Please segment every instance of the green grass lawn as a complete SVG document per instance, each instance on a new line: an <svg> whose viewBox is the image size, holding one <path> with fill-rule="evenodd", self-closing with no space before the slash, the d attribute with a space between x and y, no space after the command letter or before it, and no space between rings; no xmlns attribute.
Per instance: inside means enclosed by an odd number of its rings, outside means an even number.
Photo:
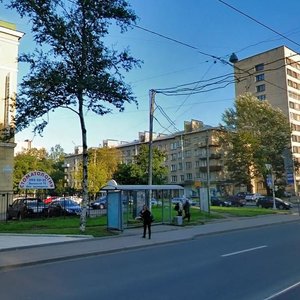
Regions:
<svg viewBox="0 0 300 300"><path fill-rule="evenodd" d="M56 217L58 218L37 219L39 218L31 219L25 219L20 221L16 220L13 220L5 222L0 222L0 233L17 233L40 234L53 234L74 235L78 235L82 234L79 228L80 221L78 217ZM86 230L84 234L91 235L96 237L113 235L114 233L107 230L106 221L106 216L94 218L87 218Z"/></svg>
<svg viewBox="0 0 300 300"><path fill-rule="evenodd" d="M82 234L79 228L79 217L58 217L56 218L36 219L13 220L0 222L0 233L16 233L39 234L52 234L75 235ZM191 225L197 225L206 223L215 219L219 219L231 217L253 217L258 215L262 215L279 213L279 211L274 211L271 209L264 209L253 207L244 207L240 208L232 207L217 207L211 206L210 213L202 212L198 207L191 207L191 219L189 223L185 220L182 226ZM87 218L86 230L84 234L99 237L107 236L117 234L114 232L107 230L107 219L106 215L93 218ZM155 223L161 223L163 218L162 213L162 209L159 207L153 207L152 211L155 217ZM142 226L141 222L133 219L128 219L128 225L133 226ZM173 208L167 211L171 213L171 219L178 213Z"/></svg>

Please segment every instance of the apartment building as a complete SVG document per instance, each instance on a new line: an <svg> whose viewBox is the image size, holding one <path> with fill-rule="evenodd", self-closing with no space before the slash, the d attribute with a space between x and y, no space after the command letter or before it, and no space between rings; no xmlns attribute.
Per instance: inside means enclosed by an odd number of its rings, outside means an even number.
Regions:
<svg viewBox="0 0 300 300"><path fill-rule="evenodd" d="M166 153L167 157L165 164L169 171L168 180L168 184L177 184L182 185L185 189L185 195L192 197L198 196L198 188L209 186L211 194L218 194L226 192L230 193L234 193L234 185L228 177L224 167L224 150L219 142L218 133L222 130L218 127L212 127L204 125L201 121L193 120L190 122L184 122L184 130L180 132L170 135L157 135L153 140L153 146ZM141 139L130 143L117 146L122 154L122 162L129 163L133 161L133 157L138 153L139 147L143 144L148 144L147 134L140 134Z"/></svg>
<svg viewBox="0 0 300 300"><path fill-rule="evenodd" d="M242 95L246 92L252 93L261 101L267 100L272 106L280 108L289 120L292 129L291 146L291 151L287 150L284 155L285 163L286 178L291 187L296 193L300 191L299 187L300 181L300 174L294 171L293 163L293 159L300 162L300 55L294 51L285 46L281 46L238 61L234 65L234 71L236 80L235 89L236 96Z"/></svg>
<svg viewBox="0 0 300 300"><path fill-rule="evenodd" d="M13 128L12 121L12 117L15 113L12 108L13 100L15 97L17 90L17 81L18 65L17 61L19 42L23 35L24 34L16 30L16 26L11 23L0 21L0 129L10 132ZM2 195L6 193L11 193L13 189L13 180L12 178L13 168L14 148L16 145L13 138L9 140L3 138L3 134L0 133L0 192Z"/></svg>
<svg viewBox="0 0 300 300"><path fill-rule="evenodd" d="M227 193L231 194L235 192L236 187L226 172L224 165L224 151L223 147L219 142L219 133L222 129L205 125L200 121L194 120L184 122L184 130L171 135L154 134L153 139L153 147L156 147L167 154L167 158L165 164L169 171L168 180L167 184L178 184L184 187L186 196L195 197L199 196L199 188L209 186L211 195ZM139 153L140 146L144 144L148 145L149 139L149 132L140 132L137 140L130 142L118 142L114 140L107 140L103 141L103 146L117 147L121 152L121 159L123 163L132 163L135 155ZM82 156L78 151L73 154L67 155L65 159L66 182L68 187L77 188L81 186L74 176L82 158Z"/></svg>

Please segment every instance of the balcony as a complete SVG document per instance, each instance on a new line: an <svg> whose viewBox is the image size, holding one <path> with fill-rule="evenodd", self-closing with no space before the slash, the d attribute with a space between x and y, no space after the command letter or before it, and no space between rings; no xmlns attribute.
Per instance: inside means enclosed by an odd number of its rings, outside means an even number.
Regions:
<svg viewBox="0 0 300 300"><path fill-rule="evenodd" d="M222 168L224 168L220 165L210 165L209 168L210 171L213 172L222 171ZM199 166L199 171L203 173L207 172L207 167L205 166L201 166L200 168Z"/></svg>
<svg viewBox="0 0 300 300"><path fill-rule="evenodd" d="M220 153L212 153L209 155L209 159L220 159L222 158L222 154ZM207 158L206 154L200 154L199 157L199 159L203 160L206 159L207 159Z"/></svg>

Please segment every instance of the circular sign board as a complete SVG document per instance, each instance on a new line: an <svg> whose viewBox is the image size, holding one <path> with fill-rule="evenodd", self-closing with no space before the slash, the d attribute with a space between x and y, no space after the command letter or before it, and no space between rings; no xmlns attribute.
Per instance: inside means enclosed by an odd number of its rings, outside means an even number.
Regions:
<svg viewBox="0 0 300 300"><path fill-rule="evenodd" d="M21 180L19 184L19 188L22 189L54 189L55 187L54 183L51 177L46 173L42 171L34 171L27 173Z"/></svg>

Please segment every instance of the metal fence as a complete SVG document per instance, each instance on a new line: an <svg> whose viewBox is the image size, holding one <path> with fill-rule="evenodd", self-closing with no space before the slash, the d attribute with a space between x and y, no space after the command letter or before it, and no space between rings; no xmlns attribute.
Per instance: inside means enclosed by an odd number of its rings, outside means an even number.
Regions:
<svg viewBox="0 0 300 300"><path fill-rule="evenodd" d="M9 204L11 204L13 202L13 198L14 196L13 192L1 192L0 190L0 221L5 221L7 218L7 211Z"/></svg>

